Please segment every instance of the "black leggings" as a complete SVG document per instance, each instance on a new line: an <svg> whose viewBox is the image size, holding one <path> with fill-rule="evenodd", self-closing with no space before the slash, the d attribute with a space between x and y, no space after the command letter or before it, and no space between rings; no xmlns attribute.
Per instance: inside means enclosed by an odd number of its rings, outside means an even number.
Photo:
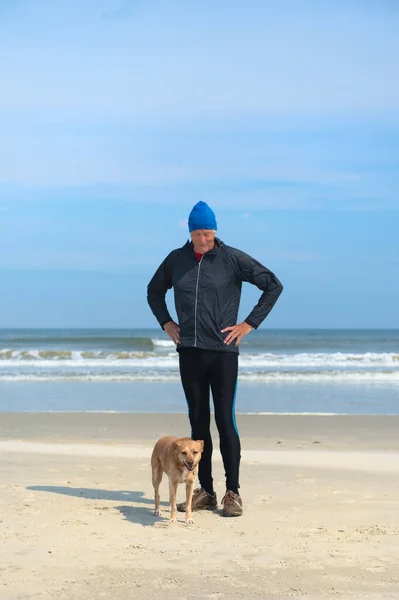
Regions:
<svg viewBox="0 0 399 600"><path fill-rule="evenodd" d="M225 470L227 490L239 488L240 441L236 426L234 410L238 368L238 354L229 352L205 350L194 348L188 348L179 350L180 373L189 411L189 417L192 431L190 436L194 439L204 440L204 449L199 467L199 477L200 485L208 491L213 489L212 468L211 460L213 447L210 431L210 389L212 392L216 425L219 432L221 453Z"/></svg>

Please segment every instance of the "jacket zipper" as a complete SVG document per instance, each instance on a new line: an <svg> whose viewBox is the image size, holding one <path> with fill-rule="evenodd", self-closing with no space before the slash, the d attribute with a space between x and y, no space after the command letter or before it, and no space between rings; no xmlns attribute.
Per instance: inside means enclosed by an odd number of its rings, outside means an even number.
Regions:
<svg viewBox="0 0 399 600"><path fill-rule="evenodd" d="M200 269L201 263L203 259L203 257L202 256L198 264L197 280L196 284L195 305L195 330L194 343L194 347L198 346L197 345L197 314L198 294L199 279Z"/></svg>

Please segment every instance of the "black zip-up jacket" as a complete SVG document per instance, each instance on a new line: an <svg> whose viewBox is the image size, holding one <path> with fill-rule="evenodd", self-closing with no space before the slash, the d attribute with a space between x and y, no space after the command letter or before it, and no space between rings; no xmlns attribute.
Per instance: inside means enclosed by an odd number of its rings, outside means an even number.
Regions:
<svg viewBox="0 0 399 600"><path fill-rule="evenodd" d="M273 273L253 258L241 251L226 245L215 237L215 245L213 249L204 254L199 262L194 252L192 242L188 242L182 247L171 252L162 263L149 283L147 298L151 309L162 328L168 322L172 320L166 305L165 298L168 289L174 288L175 303L180 329L180 343L177 348L196 347L203 349L238 352L238 348L233 343L229 345L223 344L227 333L222 334L220 330L236 324L241 294L242 282L246 281L255 285L263 292L258 302L245 321L252 327L256 329L268 315L284 287Z"/></svg>

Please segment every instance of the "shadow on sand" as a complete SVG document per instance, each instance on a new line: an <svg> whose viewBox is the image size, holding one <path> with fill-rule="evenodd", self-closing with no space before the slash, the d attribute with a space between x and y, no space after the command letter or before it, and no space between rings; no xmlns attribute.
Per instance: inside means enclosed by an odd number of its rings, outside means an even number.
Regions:
<svg viewBox="0 0 399 600"><path fill-rule="evenodd" d="M163 517L157 517L153 515L154 500L145 497L144 493L140 491L115 491L99 489L81 488L77 488L62 486L45 486L34 485L26 487L27 490L34 491L52 493L81 498L85 500L94 500L120 502L127 502L147 505L145 506L138 506L126 505L113 507L121 513L125 519L132 523L140 524L143 526L152 526L158 521L166 521L167 519ZM168 507L168 502L161 502L161 506Z"/></svg>

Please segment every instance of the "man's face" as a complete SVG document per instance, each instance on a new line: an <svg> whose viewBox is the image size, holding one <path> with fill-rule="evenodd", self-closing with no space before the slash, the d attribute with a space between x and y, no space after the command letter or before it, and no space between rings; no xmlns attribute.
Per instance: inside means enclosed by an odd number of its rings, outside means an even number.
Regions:
<svg viewBox="0 0 399 600"><path fill-rule="evenodd" d="M196 253L203 254L211 250L214 246L214 239L216 234L216 230L206 229L199 229L191 232L191 238L194 246L194 250Z"/></svg>

